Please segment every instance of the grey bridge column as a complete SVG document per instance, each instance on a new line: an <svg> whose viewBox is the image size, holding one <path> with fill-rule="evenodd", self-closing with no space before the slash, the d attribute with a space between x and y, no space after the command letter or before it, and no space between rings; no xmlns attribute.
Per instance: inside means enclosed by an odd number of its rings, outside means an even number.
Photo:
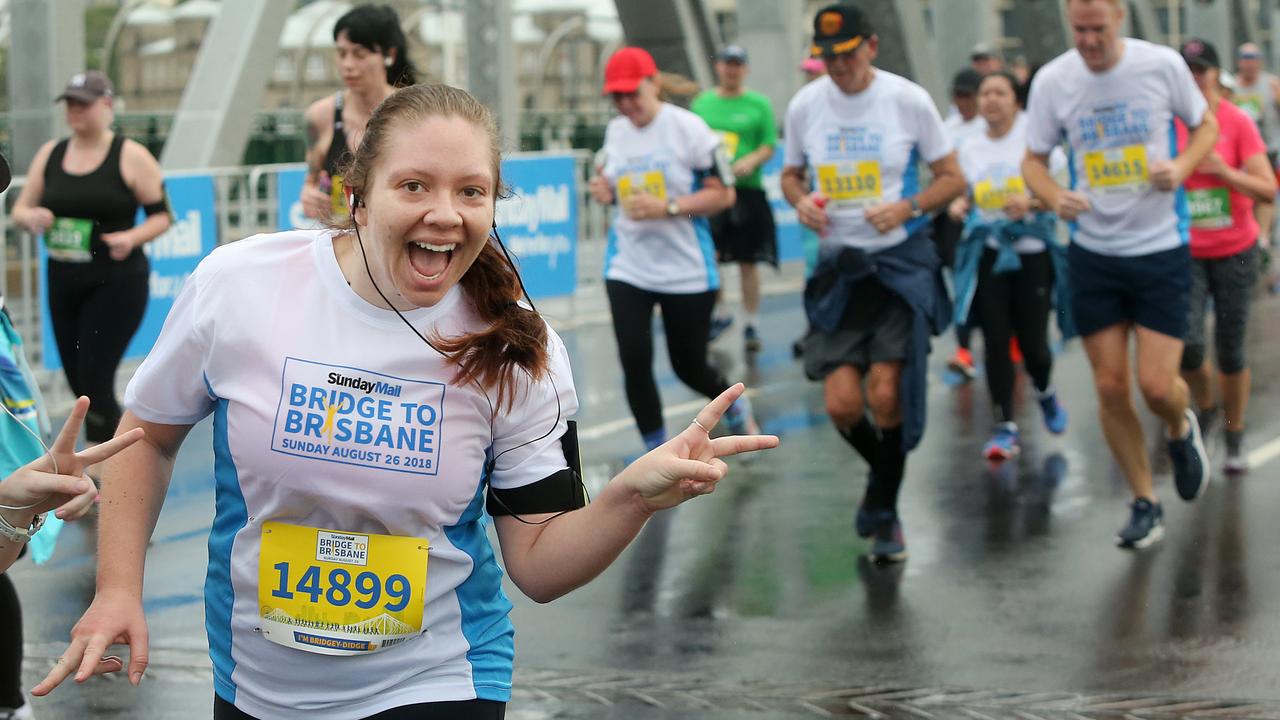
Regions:
<svg viewBox="0 0 1280 720"><path fill-rule="evenodd" d="M783 124L787 104L803 82L797 65L808 56L808 44L801 41L811 32L809 18L805 17L801 0L738 0L738 43L748 50L750 58L750 76L747 81L749 87L768 96L772 103L779 127Z"/></svg>
<svg viewBox="0 0 1280 720"><path fill-rule="evenodd" d="M706 4L701 0L614 0L627 44L642 47L651 53L661 71L678 73L692 79L705 89L715 84L712 67L715 54L722 41Z"/></svg>
<svg viewBox="0 0 1280 720"><path fill-rule="evenodd" d="M165 170L192 169L240 165L252 127L253 118L261 106L266 83L274 66L281 31L294 3L277 0L224 0L221 11L210 25L183 96L161 158L161 165Z"/></svg>
<svg viewBox="0 0 1280 720"><path fill-rule="evenodd" d="M497 118L500 135L507 145L504 150L519 149L519 109L515 84L516 73L508 71L514 67L516 61L512 40L511 0L468 0L465 12L467 73L468 91L493 111Z"/></svg>
<svg viewBox="0 0 1280 720"><path fill-rule="evenodd" d="M944 82L948 83L955 73L969 65L969 59L973 46L979 43L994 43L1001 35L998 16L993 3L988 0L948 0L931 3L937 61L941 63L941 73Z"/></svg>
<svg viewBox="0 0 1280 720"><path fill-rule="evenodd" d="M874 29L880 40L877 66L912 79L927 90L939 107L944 108L949 104L948 79L942 73L924 21L923 7L919 0L863 0L858 5L872 20Z"/></svg>
<svg viewBox="0 0 1280 720"><path fill-rule="evenodd" d="M63 107L52 103L74 73L85 69L84 38L84 14L87 0L10 0L11 24L11 44L8 68L12 155L9 159L15 175L24 174L38 149L45 141L67 134Z"/></svg>
<svg viewBox="0 0 1280 720"><path fill-rule="evenodd" d="M1183 30L1184 39L1192 36L1206 39L1215 46L1224 62L1229 67L1233 64L1230 59L1234 57L1234 33L1230 0L1188 0L1184 4L1187 21Z"/></svg>
<svg viewBox="0 0 1280 720"><path fill-rule="evenodd" d="M1015 2L1009 11L1005 31L1006 36L1024 38L1022 52L1033 66L1045 63L1070 48L1072 43L1065 15L1065 0L1033 0Z"/></svg>

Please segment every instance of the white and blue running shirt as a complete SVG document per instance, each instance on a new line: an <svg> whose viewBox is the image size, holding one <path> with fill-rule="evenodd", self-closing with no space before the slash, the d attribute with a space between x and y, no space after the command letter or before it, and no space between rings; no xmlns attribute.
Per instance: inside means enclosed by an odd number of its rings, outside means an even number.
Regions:
<svg viewBox="0 0 1280 720"><path fill-rule="evenodd" d="M502 575L486 535L483 470L487 453L499 455L490 484L506 490L537 482L568 467L559 440L578 406L567 353L561 339L549 329L550 375L539 382L519 381L513 407L496 411L476 385L451 385L455 370L389 311L369 305L349 287L336 261L330 231L310 230L258 236L218 248L191 274L167 319L159 340L127 387L126 407L145 421L186 426L214 414L216 504L205 587L205 616L217 694L251 716L267 718L361 718L407 704L474 699L509 701L514 655L510 603L500 587ZM259 554L263 523L269 521L352 532L425 538L430 543L422 634L379 653L349 657L326 656L278 645L257 634ZM484 328L463 291L456 286L435 306L403 313L424 336L454 336ZM298 418L311 414L310 399L340 397L350 395L324 437Z"/></svg>
<svg viewBox="0 0 1280 720"><path fill-rule="evenodd" d="M665 199L679 198L701 190L704 177L715 176L715 155L723 140L697 114L665 102L646 126L637 128L628 118L619 116L608 122L603 149L606 158L602 174L614 191L619 206L610 229L605 264L605 279L620 281L650 292L677 294L703 293L720 287L715 254L707 217L681 215L671 218L632 220L622 208L630 192L644 191Z"/></svg>
<svg viewBox="0 0 1280 720"><path fill-rule="evenodd" d="M1028 191L1020 168L1026 153L1025 129L1026 125L1026 113L1018 112L1008 133L1000 138L992 138L985 130L969 139L959 150L959 162L965 176L971 198L972 213L984 224L1008 220L1003 210L1004 203L1010 193L1027 195ZM1044 241L1030 236L1019 238L1014 244L1014 249L1021 254L1037 253L1046 250ZM1055 147L1050 156L1050 173L1056 177L1064 172L1066 164L1065 154L1060 147ZM999 246L999 240L993 236L987 239L986 246L996 250Z"/></svg>
<svg viewBox="0 0 1280 720"><path fill-rule="evenodd" d="M1072 189L1085 193L1092 209L1077 218L1071 239L1091 252L1112 256L1137 256L1169 250L1189 242L1189 213L1182 190L1162 192L1148 181L1150 164L1177 156L1175 116L1192 128L1199 126L1208 107L1187 66L1176 50L1127 37L1120 61L1109 70L1097 74L1089 69L1077 50L1070 50L1044 66L1033 79L1028 110L1027 149L1045 156L1065 138L1068 147Z"/></svg>
<svg viewBox="0 0 1280 720"><path fill-rule="evenodd" d="M864 209L873 205L907 199L921 192L920 160L931 165L954 151L932 99L922 87L900 76L877 68L870 86L858 94L844 94L829 76L812 81L801 89L788 105L785 128L785 167L805 167L815 189L830 197L826 208L830 221L830 231L820 240L823 246L849 246L876 252L898 244L929 221L928 217L915 218L883 235L865 220Z"/></svg>

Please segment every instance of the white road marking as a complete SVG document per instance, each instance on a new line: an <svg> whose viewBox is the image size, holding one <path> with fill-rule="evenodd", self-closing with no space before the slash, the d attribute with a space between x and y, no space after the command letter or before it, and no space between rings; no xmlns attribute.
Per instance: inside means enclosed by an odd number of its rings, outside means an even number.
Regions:
<svg viewBox="0 0 1280 720"><path fill-rule="evenodd" d="M1249 453L1247 459L1250 468L1257 468L1264 465L1280 456L1280 437L1276 437Z"/></svg>

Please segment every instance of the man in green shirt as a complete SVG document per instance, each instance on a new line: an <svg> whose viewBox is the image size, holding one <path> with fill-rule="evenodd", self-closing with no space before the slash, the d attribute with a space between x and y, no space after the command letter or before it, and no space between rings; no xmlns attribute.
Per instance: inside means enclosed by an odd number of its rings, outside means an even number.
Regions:
<svg viewBox="0 0 1280 720"><path fill-rule="evenodd" d="M745 89L744 83L748 70L747 52L741 46L728 45L717 56L716 70L719 82L715 89L702 92L694 101L690 109L705 120L710 127L722 135L726 154L733 160L732 169L736 179L736 202L732 208L711 218L711 229L720 262L732 262L740 265L745 316L744 341L748 351L759 351L761 345L757 328L760 299L760 283L756 265L762 261L777 267L777 243L774 219L764 188L761 168L773 155L777 137L777 130L771 103L765 95ZM713 339L727 328L731 320L718 297L711 333Z"/></svg>

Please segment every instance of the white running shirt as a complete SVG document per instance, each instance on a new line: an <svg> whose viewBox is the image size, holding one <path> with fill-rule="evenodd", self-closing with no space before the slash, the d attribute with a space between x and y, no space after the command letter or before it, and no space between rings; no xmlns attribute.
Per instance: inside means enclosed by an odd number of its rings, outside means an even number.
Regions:
<svg viewBox="0 0 1280 720"><path fill-rule="evenodd" d="M702 189L702 178L714 174L714 155L723 141L702 118L683 108L664 102L652 120L645 127L637 127L626 117L618 116L607 124L604 146L605 162L602 175L613 189L619 205L609 232L604 276L652 292L675 294L702 293L719 288L715 253L707 218L684 216L633 221L622 209L631 193L643 191L665 200L686 196Z"/></svg>
<svg viewBox="0 0 1280 720"><path fill-rule="evenodd" d="M1207 105L1184 60L1173 49L1126 37L1122 57L1115 67L1101 74L1090 71L1077 51L1072 49L1047 64L1034 78L1028 114L1027 143L1030 151L1047 155L1065 136L1070 153L1071 187L1086 194L1092 209L1077 219L1072 240L1091 252L1112 256L1138 256L1169 250L1189 242L1189 215L1183 192L1160 192L1149 181L1149 165L1177 156L1175 116L1192 128L1200 126Z"/></svg>
<svg viewBox="0 0 1280 720"><path fill-rule="evenodd" d="M958 112L944 120L944 129L956 152L961 151L967 141L987 132L987 123L981 115L976 115L966 122Z"/></svg>
<svg viewBox="0 0 1280 720"><path fill-rule="evenodd" d="M874 252L900 243L930 220L926 215L882 235L864 219L865 208L910 197L920 192L919 160L932 164L953 151L934 102L923 88L900 76L877 68L870 86L859 94L845 95L828 75L806 84L790 102L786 117L784 166L806 168L816 190L828 195L829 232L820 242L825 246L851 246Z"/></svg>
<svg viewBox="0 0 1280 720"><path fill-rule="evenodd" d="M1025 113L1019 112L1007 135L997 139L991 138L985 130L967 140L959 152L959 161L970 191L973 211L983 223L988 223L1007 219L1002 208L1009 193L1028 194L1027 188L1021 173L1021 164L1026 154L1026 130ZM1045 243L1041 240L1030 236L1021 238L1014 243L1014 248L1018 253L1027 254L1045 251ZM1060 148L1055 148L1050 155L1050 173L1056 176L1065 165L1065 155ZM989 237L986 244L993 249L998 247L998 240Z"/></svg>
<svg viewBox="0 0 1280 720"><path fill-rule="evenodd" d="M330 231L304 230L257 236L218 248L190 276L168 317L159 340L127 387L126 406L145 421L186 426L214 414L216 513L210 537L205 614L217 694L253 716L267 718L360 718L407 704L479 698L506 702L510 696L514 635L500 571L487 538L482 471L486 456L550 435L499 457L491 485L510 489L539 481L567 467L559 440L577 405L566 349L548 328L551 380L520 383L513 408L492 415L490 403L477 387L450 384L454 369L410 331L393 312L369 305L348 286L335 258ZM429 543L425 579L424 632L374 654L334 657L280 645L260 635L259 577L274 578L273 568L258 566L266 522L358 533L424 538ZM483 327L459 286L436 305L404 313L422 334L451 336ZM296 567L288 588L303 596Z"/></svg>

